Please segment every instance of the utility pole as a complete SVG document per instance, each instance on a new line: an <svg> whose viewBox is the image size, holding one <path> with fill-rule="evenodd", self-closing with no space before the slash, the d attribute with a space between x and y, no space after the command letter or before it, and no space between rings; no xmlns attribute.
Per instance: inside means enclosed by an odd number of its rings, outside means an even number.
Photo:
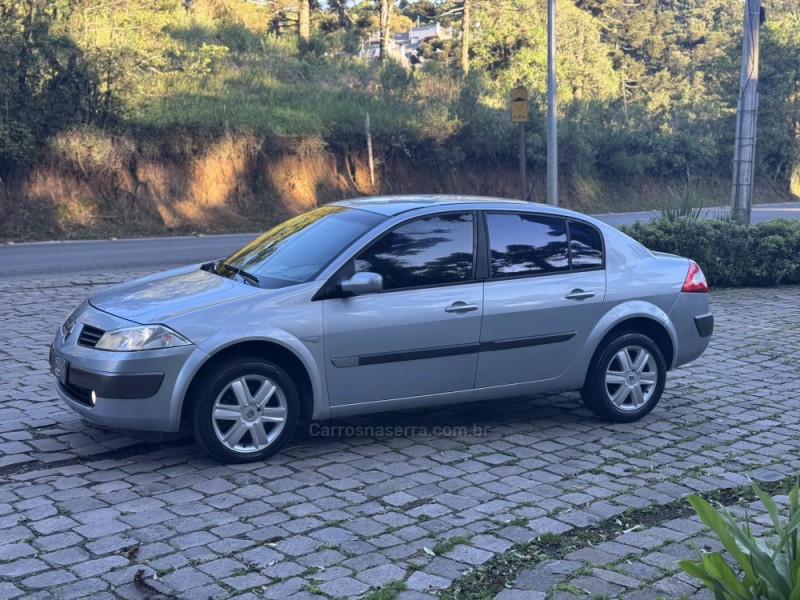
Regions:
<svg viewBox="0 0 800 600"><path fill-rule="evenodd" d="M469 68L470 27L471 11L471 0L463 0L463 8L461 28L461 60L460 58L462 72L465 77L469 73Z"/></svg>
<svg viewBox="0 0 800 600"><path fill-rule="evenodd" d="M755 152L758 99L757 87L759 71L759 35L761 19L761 0L745 0L744 28L740 82L740 94L737 107L732 190L732 217L746 226L750 224L755 162Z"/></svg>
<svg viewBox="0 0 800 600"><path fill-rule="evenodd" d="M547 202L553 206L558 206L558 199L557 132L556 109L556 71L555 67L556 55L556 33L555 29L556 15L555 0L548 0L548 62L547 91L548 105L547 128Z"/></svg>
<svg viewBox="0 0 800 600"><path fill-rule="evenodd" d="M381 0L380 5L380 46L379 57L380 61L384 61L388 58L389 48L390 22L390 9L389 0Z"/></svg>

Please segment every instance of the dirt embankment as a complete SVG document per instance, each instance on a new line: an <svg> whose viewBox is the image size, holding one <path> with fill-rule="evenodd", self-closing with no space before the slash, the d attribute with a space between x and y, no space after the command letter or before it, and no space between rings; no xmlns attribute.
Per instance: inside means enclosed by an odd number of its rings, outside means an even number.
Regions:
<svg viewBox="0 0 800 600"><path fill-rule="evenodd" d="M302 144L275 147L249 137L231 138L181 151L148 148L130 140L86 136L53 146L43 160L27 171L13 173L0 180L0 241L11 241L245 231L260 230L319 204L344 198L385 193L464 193L515 197L517 190L517 175L512 165L507 168L472 165L454 169L416 162L406 158L376 157L375 183L371 183L366 153L330 148L304 148Z"/></svg>
<svg viewBox="0 0 800 600"><path fill-rule="evenodd" d="M55 138L41 160L32 168L0 177L0 242L156 235L260 231L319 204L350 197L381 194L426 193L472 194L514 198L520 193L516 158L504 164L471 161L452 168L440 161L377 146L373 184L365 151L315 144L307 141L272 143L246 135L211 140L179 134L144 141L98 133L72 131ZM723 177L705 177L700 180L654 180L645 178L610 181L564 176L559 183L559 205L591 213L665 208L667 203L677 204L690 192L692 206L720 206L729 203L730 183ZM528 172L533 201L545 201L545 178L542 172ZM778 201L790 198L768 186L758 190L756 201Z"/></svg>

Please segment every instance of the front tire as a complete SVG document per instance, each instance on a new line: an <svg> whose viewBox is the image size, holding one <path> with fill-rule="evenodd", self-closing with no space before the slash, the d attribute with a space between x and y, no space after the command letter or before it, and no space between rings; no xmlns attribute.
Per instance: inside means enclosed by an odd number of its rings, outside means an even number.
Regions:
<svg viewBox="0 0 800 600"><path fill-rule="evenodd" d="M621 333L606 342L592 361L581 394L584 404L597 415L603 418L618 422L632 422L645 416L656 406L663 392L667 369L665 360L657 344L650 338L642 333Z"/></svg>
<svg viewBox="0 0 800 600"><path fill-rule="evenodd" d="M204 451L222 463L243 463L263 460L279 451L291 438L297 422L299 410L299 396L295 385L285 371L275 364L256 357L234 357L222 363L198 382L199 396L194 406L193 425L195 439Z"/></svg>

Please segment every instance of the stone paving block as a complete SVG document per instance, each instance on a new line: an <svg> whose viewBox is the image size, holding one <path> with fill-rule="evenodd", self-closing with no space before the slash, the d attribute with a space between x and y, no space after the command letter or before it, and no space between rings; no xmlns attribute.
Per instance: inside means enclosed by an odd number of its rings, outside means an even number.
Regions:
<svg viewBox="0 0 800 600"><path fill-rule="evenodd" d="M319 587L322 591L329 595L336 597L356 597L368 590L370 586L367 584L351 577L343 577L322 583Z"/></svg>
<svg viewBox="0 0 800 600"><path fill-rule="evenodd" d="M415 571L406 582L408 589L421 592L429 592L434 593L440 590L446 589L451 584L452 580L445 577L434 575L421 571Z"/></svg>
<svg viewBox="0 0 800 600"><path fill-rule="evenodd" d="M276 549L286 554L293 556L298 556L309 553L317 548L321 542L305 536L291 536L291 537L278 541L276 545Z"/></svg>
<svg viewBox="0 0 800 600"><path fill-rule="evenodd" d="M393 564L383 564L362 571L356 575L356 578L369 585L375 588L381 587L392 581L405 581L405 570Z"/></svg>
<svg viewBox="0 0 800 600"><path fill-rule="evenodd" d="M330 549L324 549L326 550L319 551L303 556L298 559L299 563L308 567L323 569L333 565L341 564L345 560L346 556L336 550Z"/></svg>
<svg viewBox="0 0 800 600"><path fill-rule="evenodd" d="M527 526L531 533L531 537L536 537L542 534L547 533L557 534L566 532L571 530L572 526L566 524L548 517L542 517L528 521Z"/></svg>
<svg viewBox="0 0 800 600"><path fill-rule="evenodd" d="M396 595L394 600L433 600L438 597L437 595L414 591L409 590L405 590Z"/></svg>
<svg viewBox="0 0 800 600"><path fill-rule="evenodd" d="M596 565L605 565L619 561L619 556L602 550L596 547L585 547L566 554L565 558L569 560L587 562Z"/></svg>
<svg viewBox="0 0 800 600"><path fill-rule="evenodd" d="M26 578L21 581L22 586L31 589L50 589L72 582L76 580L75 576L65 570L52 570Z"/></svg>
<svg viewBox="0 0 800 600"><path fill-rule="evenodd" d="M625 590L625 588L598 577L590 576L580 576L571 580L570 584L584 591L588 594L607 596L611 597L616 595Z"/></svg>
<svg viewBox="0 0 800 600"><path fill-rule="evenodd" d="M641 581L614 571L596 568L591 571L594 576L628 589L635 589L641 586L642 582Z"/></svg>
<svg viewBox="0 0 800 600"><path fill-rule="evenodd" d="M273 579L281 580L286 578L300 575L306 572L308 570L303 566L294 562L283 561L269 566L263 567L261 570L265 575Z"/></svg>
<svg viewBox="0 0 800 600"><path fill-rule="evenodd" d="M77 525L76 521L66 516L55 516L51 518L41 520L31 524L31 528L35 530L38 535L48 535L61 532L73 530Z"/></svg>
<svg viewBox="0 0 800 600"><path fill-rule="evenodd" d="M89 554L80 547L71 547L44 554L40 554L39 558L51 565L64 566L68 566L81 563L89 558Z"/></svg>
<svg viewBox="0 0 800 600"><path fill-rule="evenodd" d="M109 556L93 560L82 561L71 566L70 570L82 579L101 575L119 567L127 565L129 561L125 557L116 555L114 556Z"/></svg>
<svg viewBox="0 0 800 600"><path fill-rule="evenodd" d="M565 580L566 576L562 574L550 573L534 567L533 569L525 570L520 573L513 582L513 589L535 592L546 592Z"/></svg>
<svg viewBox="0 0 800 600"><path fill-rule="evenodd" d="M547 595L543 592L536 592L517 590L505 589L498 593L494 598L494 600L545 600Z"/></svg>
<svg viewBox="0 0 800 600"><path fill-rule="evenodd" d="M653 589L669 596L670 597L679 597L693 594L699 586L688 584L680 580L676 577L667 577L651 584Z"/></svg>
<svg viewBox="0 0 800 600"><path fill-rule="evenodd" d="M285 598L303 590L303 588L307 585L305 580L299 577L291 577L291 578L275 583L268 584L264 587L263 594L265 598Z"/></svg>
<svg viewBox="0 0 800 600"><path fill-rule="evenodd" d="M663 592L652 589L640 589L624 594L622 597L623 600L664 600Z"/></svg>
<svg viewBox="0 0 800 600"><path fill-rule="evenodd" d="M471 565L479 565L484 563L494 556L491 551L485 550L466 544L459 544L444 555L446 558Z"/></svg>
<svg viewBox="0 0 800 600"><path fill-rule="evenodd" d="M26 543L11 543L9 544L0 545L0 562L10 561L25 557L31 556L37 553L36 549Z"/></svg>

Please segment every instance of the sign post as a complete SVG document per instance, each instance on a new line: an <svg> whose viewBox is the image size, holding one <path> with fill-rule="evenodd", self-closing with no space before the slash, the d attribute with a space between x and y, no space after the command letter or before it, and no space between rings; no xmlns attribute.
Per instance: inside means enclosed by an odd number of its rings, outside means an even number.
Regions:
<svg viewBox="0 0 800 600"><path fill-rule="evenodd" d="M519 131L519 155L520 177L520 199L526 200L526 159L525 136L525 124L528 120L528 112L529 106L527 89L522 85L511 90L511 117L512 123L518 123Z"/></svg>

